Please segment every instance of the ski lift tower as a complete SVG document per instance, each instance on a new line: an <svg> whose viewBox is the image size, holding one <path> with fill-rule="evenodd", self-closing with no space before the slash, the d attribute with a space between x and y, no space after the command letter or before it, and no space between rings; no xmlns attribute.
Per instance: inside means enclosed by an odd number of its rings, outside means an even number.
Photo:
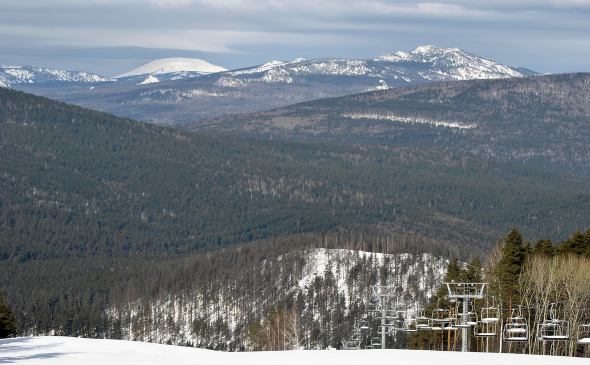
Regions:
<svg viewBox="0 0 590 365"><path fill-rule="evenodd" d="M395 297L395 286L389 286L375 285L371 287L373 298L377 303L381 307L374 312L381 312L380 318L381 320L381 349L386 349L386 334L389 328L387 319L391 317L388 312L388 303L391 302L391 298Z"/></svg>
<svg viewBox="0 0 590 365"><path fill-rule="evenodd" d="M456 300L461 299L462 301L462 322L461 326L462 330L462 352L468 352L468 330L469 326L468 319L468 305L470 300L481 299L484 297L484 290L486 283L456 283L453 282L449 283L445 283L449 293L447 298Z"/></svg>

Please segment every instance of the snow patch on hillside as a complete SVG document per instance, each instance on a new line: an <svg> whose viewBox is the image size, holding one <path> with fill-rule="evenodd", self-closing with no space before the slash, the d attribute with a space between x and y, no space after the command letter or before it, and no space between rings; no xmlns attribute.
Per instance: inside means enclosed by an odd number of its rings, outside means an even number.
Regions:
<svg viewBox="0 0 590 365"><path fill-rule="evenodd" d="M348 260L355 263L361 259L370 260L376 266L383 266L386 260L394 262L402 273L398 280L398 285L404 289L402 295L413 298L415 293L410 293L413 284L421 291L434 288L434 291L424 293L426 298L432 297L440 284L442 284L449 260L439 257L438 258L426 253L421 255L420 260L415 260L411 254L387 254L341 249L329 249L321 248L313 250L306 263L303 273L303 277L299 280L298 289L306 292L317 277L325 277L328 267L336 281L338 292L347 298L347 304L355 285L346 281L349 271L336 265L336 262L342 262ZM431 280L439 284L428 286L425 281L425 277L419 278L417 283L413 282L416 276L429 271L431 272ZM407 303L410 310L415 310L420 303ZM392 274L398 274L395 270Z"/></svg>
<svg viewBox="0 0 590 365"><path fill-rule="evenodd" d="M136 85L142 85L156 83L160 82L161 81L157 78L151 75L146 78L146 79Z"/></svg>
<svg viewBox="0 0 590 365"><path fill-rule="evenodd" d="M401 117L393 115L386 115L365 113L363 114L342 114L342 117L346 118L357 119L366 119L387 120L400 122L407 123L412 123L431 124L437 126L441 126L453 128L464 129L469 129L478 127L476 124L462 124L457 122L453 122L436 120L426 119L414 117Z"/></svg>

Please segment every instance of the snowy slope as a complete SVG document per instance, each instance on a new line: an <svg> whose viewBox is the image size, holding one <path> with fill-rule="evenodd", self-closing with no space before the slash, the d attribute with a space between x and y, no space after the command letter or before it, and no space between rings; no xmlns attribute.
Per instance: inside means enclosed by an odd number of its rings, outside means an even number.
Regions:
<svg viewBox="0 0 590 365"><path fill-rule="evenodd" d="M242 345L240 335L234 332L237 328L246 329L250 323L239 308L243 300L233 301L224 299L223 289L219 289L215 296L220 299L214 304L208 299L210 294L197 288L192 288L174 295L162 295L150 302L138 300L124 307L108 308L105 312L109 318L129 318L121 325L121 335L123 340L143 341L161 343L184 344L188 342L205 346L227 345L233 341L238 345ZM386 265L388 273L387 285L400 285L400 300L407 304L407 309L411 311L428 301L436 292L443 281L448 259L427 254L414 256L409 254L386 254L340 249L329 249L319 248L303 252L303 265L300 273L293 278L293 286L282 287L279 280L273 288L280 292L279 299L301 292L309 299L309 290L313 285L317 278L325 278L329 267L337 293L345 298L343 310L349 312L351 301L364 301L370 288L358 279L354 283L350 280L351 270L361 271L361 261L377 269L376 282L382 282L378 269ZM194 318L200 318L211 326L221 321L226 324L233 334L215 339L209 334L205 337L192 331ZM256 292L251 299L247 299L255 309L253 315L262 316L268 304L263 297L253 298L261 292ZM317 320L319 314L316 308L306 307ZM260 264L259 270L263 273L267 265L266 260ZM141 332L136 331L140 323L148 323ZM275 274L277 281L281 274L281 270L277 270ZM213 287L223 288L225 285L217 284ZM335 309L331 307L326 309L326 313ZM290 261L288 257L278 259ZM248 275L245 271L243 277Z"/></svg>
<svg viewBox="0 0 590 365"><path fill-rule="evenodd" d="M537 365L564 365L587 364L588 359L547 356L507 354L445 352L410 350L370 350L348 351L301 351L251 352L220 352L209 350L147 343L98 339L89 339L66 337L26 337L22 338L0 340L0 363L21 364L58 364L62 365L99 364L159 365L163 363L176 364L256 365L271 364L300 365L340 365L368 363L382 363L387 364L396 363L454 365L458 363L469 363L481 365L501 364L506 365L520 365L524 363L533 363Z"/></svg>
<svg viewBox="0 0 590 365"><path fill-rule="evenodd" d="M153 61L149 63L130 71L117 76L116 78L144 75L148 74L152 75L187 72L196 72L202 74L209 74L211 73L227 71L225 68L211 64L205 61L199 59L181 58L166 58Z"/></svg>
<svg viewBox="0 0 590 365"><path fill-rule="evenodd" d="M8 87L11 85L56 82L64 82L89 83L111 81L116 81L110 78L99 76L91 73L74 71L66 71L43 67L33 66L8 66L2 65L0 68L0 86Z"/></svg>

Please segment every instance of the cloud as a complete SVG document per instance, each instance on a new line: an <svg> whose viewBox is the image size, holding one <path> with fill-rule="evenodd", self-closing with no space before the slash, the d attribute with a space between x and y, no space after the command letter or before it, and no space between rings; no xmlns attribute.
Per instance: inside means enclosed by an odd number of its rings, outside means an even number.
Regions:
<svg viewBox="0 0 590 365"><path fill-rule="evenodd" d="M83 0L3 0L0 4L0 45L5 53L17 43L21 48L45 46L68 47L135 47L229 54L260 53L260 61L275 59L277 50L281 49L282 57L317 55L317 50L340 56L355 57L372 57L385 52L408 51L420 45L456 46L471 52L485 51L484 56L502 61L503 48L518 51L525 55L560 53L563 63L583 64L588 53L583 48L590 38L590 0L455 0L449 1L371 0ZM580 44L564 54L559 42L564 39ZM520 65L527 66L527 62L517 61ZM496 57L490 50L500 52Z"/></svg>
<svg viewBox="0 0 590 365"><path fill-rule="evenodd" d="M36 37L38 45L46 45L88 47L118 47L131 46L148 48L171 49L178 49L219 53L236 53L229 46L239 44L256 45L289 44L301 46L305 45L309 46L321 42L328 42L332 44L350 44L351 38L343 35L337 35L325 34L320 41L314 34L306 34L271 32L243 31L222 31L202 29L168 29L146 30L94 28L47 27L25 26L12 26L0 25L0 34L20 36Z"/></svg>

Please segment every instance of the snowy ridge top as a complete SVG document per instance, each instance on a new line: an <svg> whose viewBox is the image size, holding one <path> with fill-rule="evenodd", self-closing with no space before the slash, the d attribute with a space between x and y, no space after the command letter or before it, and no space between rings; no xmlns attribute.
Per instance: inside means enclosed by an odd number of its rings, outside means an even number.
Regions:
<svg viewBox="0 0 590 365"><path fill-rule="evenodd" d="M381 62L390 62L394 63L401 62L425 63L431 65L430 73L440 73L439 70L450 70L449 75L456 80L501 78L512 77L521 77L525 75L497 62L468 53L457 48L441 48L430 45L428 46L421 46L408 53L402 52L397 52L394 54L383 54L372 61ZM431 76L424 77L432 80Z"/></svg>
<svg viewBox="0 0 590 365"><path fill-rule="evenodd" d="M282 66L287 64L291 62L289 62L273 60L262 65L257 67L241 70L229 72L229 74L233 76L238 75L247 74L251 74L263 72ZM292 62L299 62L304 59L299 58Z"/></svg>
<svg viewBox="0 0 590 365"><path fill-rule="evenodd" d="M199 59L183 58L166 58L153 61L130 71L117 76L114 78L118 78L148 74L153 75L177 72L198 72L203 74L207 74L227 71L227 69L207 62Z"/></svg>
<svg viewBox="0 0 590 365"><path fill-rule="evenodd" d="M114 79L97 75L91 73L78 71L64 71L45 67L33 66L0 66L0 82L6 85L17 84L51 82L96 82L115 81Z"/></svg>
<svg viewBox="0 0 590 365"><path fill-rule="evenodd" d="M384 80L382 84L387 83L387 79L404 80L409 84L417 82L432 81L448 81L478 79L493 79L526 76L516 70L497 62L482 58L456 48L441 48L431 45L418 47L410 52L399 51L394 54L384 54L373 59L363 60L341 58L297 59L289 62L283 61L272 61L260 66L228 72L224 75L224 79L219 86L238 87L253 82L294 82L293 76L318 75L343 76L365 76L378 78ZM251 74L260 74L260 76L246 79L244 77ZM377 88L387 88L379 84ZM231 78L236 76L242 79Z"/></svg>

